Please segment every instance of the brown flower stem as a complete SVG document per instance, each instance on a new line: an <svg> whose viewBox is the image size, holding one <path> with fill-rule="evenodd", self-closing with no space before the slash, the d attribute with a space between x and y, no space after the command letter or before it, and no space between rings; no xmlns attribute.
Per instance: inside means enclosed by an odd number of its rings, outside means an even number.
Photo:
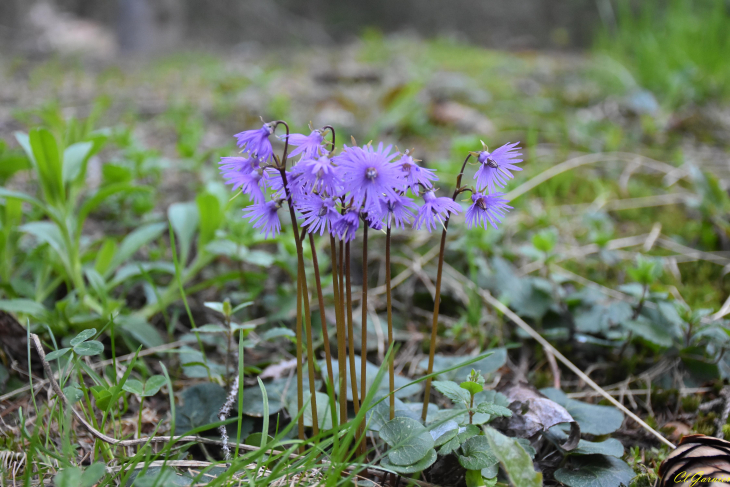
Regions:
<svg viewBox="0 0 730 487"><path fill-rule="evenodd" d="M450 217L449 214L444 222L440 245L439 258L437 266L437 277L435 291L431 335L427 373L428 376L433 372L438 326L438 321L441 291L442 275L447 234L447 229ZM422 419L425 421L427 417L428 407L430 396L432 379L430 376L426 381L424 395L424 399L422 413ZM456 180L456 187L452 199L455 200L461 189L461 182L466 165L472 154L469 154L464 161L460 172Z"/></svg>
<svg viewBox="0 0 730 487"><path fill-rule="evenodd" d="M362 272L363 276L362 281L361 308L362 306L361 331L361 382L360 397L364 399L367 393L366 389L367 381L366 367L367 361L367 343L368 339L367 332L367 323L368 311L367 307L368 287L368 226L366 221L363 229Z"/></svg>
<svg viewBox="0 0 730 487"><path fill-rule="evenodd" d="M298 410L300 411L304 408L303 389L303 348L302 325L302 292L301 277L298 271L297 276L297 291L296 320L296 356L297 366L296 370L297 376L297 400ZM304 424L303 415L300 415L298 422L298 436L300 440L304 440ZM303 445L299 450L303 453Z"/></svg>
<svg viewBox="0 0 730 487"><path fill-rule="evenodd" d="M394 419L395 408L394 383L394 360L392 348L393 344L392 310L391 285L391 263L390 259L391 243L391 227L389 223L386 230L385 264L386 288L387 321L388 331L388 350L390 350L389 361L389 387L390 419Z"/></svg>
<svg viewBox="0 0 730 487"><path fill-rule="evenodd" d="M324 299L323 295L316 248L313 235L309 232L309 240L312 256L315 278L321 321L323 342L323 346L325 351L326 364L329 382L334 389L334 379L330 344L325 313ZM336 418L333 418L333 427L337 424ZM334 401L330 406L334 407ZM331 411L335 414L334 408Z"/></svg>
<svg viewBox="0 0 730 487"><path fill-rule="evenodd" d="M340 298L340 274L334 236L330 236L330 247L332 266L333 290L334 292L337 338L339 393L340 413L340 424L344 424L347 422L346 375L346 335L341 303Z"/></svg>
<svg viewBox="0 0 730 487"><path fill-rule="evenodd" d="M355 368L354 345L353 319L352 312L351 279L350 256L350 242L346 242L345 247L345 273L346 281L345 285L346 295L346 311L349 352L350 380L353 399L353 403L355 414L359 413L360 405L358 395L357 378ZM359 444L359 432L355 439L355 444Z"/></svg>
<svg viewBox="0 0 730 487"><path fill-rule="evenodd" d="M299 374L303 375L302 365L301 346L301 331L302 311L299 306L299 299L303 299L303 308L307 337L309 380L314 435L318 435L318 419L316 403L316 393L313 360L311 318L304 262L302 240L297 230L298 227L292 198L288 186L286 171L286 162L288 151L288 144L289 126L283 121L277 121L274 130L280 125L285 125L287 135L282 159L276 161L281 176L292 225L292 231L294 235L298 261L298 293L297 298L298 302L297 309L297 343L298 407L300 412L303 408L303 385L299 379ZM299 417L299 439L304 440L303 426L303 415Z"/></svg>

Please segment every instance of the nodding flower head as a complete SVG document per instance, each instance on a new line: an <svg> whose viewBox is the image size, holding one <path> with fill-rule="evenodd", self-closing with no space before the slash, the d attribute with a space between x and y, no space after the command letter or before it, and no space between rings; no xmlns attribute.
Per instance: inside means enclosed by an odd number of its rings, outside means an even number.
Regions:
<svg viewBox="0 0 730 487"><path fill-rule="evenodd" d="M431 190L423 194L424 204L418 210L414 223L414 227L419 230L424 224L429 232L438 227L437 222L443 224L451 213L458 214L461 210L460 205L448 197L436 197L434 191Z"/></svg>
<svg viewBox="0 0 730 487"><path fill-rule="evenodd" d="M305 190L309 192L327 193L329 195L337 195L341 190L341 180L331 158L324 155L317 158L300 161L297 165L292 168L292 173L300 175L297 182Z"/></svg>
<svg viewBox="0 0 730 487"><path fill-rule="evenodd" d="M296 207L304 216L304 220L300 226L307 227L307 231L311 233L319 231L320 235L323 235L325 231L332 233L335 225L341 217L337 210L335 199L331 197L322 198L316 195L308 195L302 197L296 201Z"/></svg>
<svg viewBox="0 0 730 487"><path fill-rule="evenodd" d="M243 209L244 217L252 223L254 228L260 228L260 234L263 234L266 239L270 236L275 237L281 232L281 226L277 211L281 206L283 200L273 200L266 202L252 205Z"/></svg>
<svg viewBox="0 0 730 487"><path fill-rule="evenodd" d="M432 181L438 180L433 171L419 166L414 160L407 150L396 164L400 169L401 172L400 177L403 183L402 190L404 191L410 188L415 195L419 195L420 187L428 189L432 189Z"/></svg>
<svg viewBox="0 0 730 487"><path fill-rule="evenodd" d="M480 191L487 187L491 193L496 187L503 188L507 181L514 177L511 171L520 171L523 169L515 165L523 161L518 158L522 155L519 151L518 143L508 143L502 146L490 153L486 148L478 154L478 161L480 165L473 178L477 180L477 189Z"/></svg>
<svg viewBox="0 0 730 487"><path fill-rule="evenodd" d="M244 131L235 135L238 147L242 149L242 153L247 153L252 157L262 162L268 161L273 155L273 149L269 137L274 132L275 122L263 123L262 128L253 130Z"/></svg>
<svg viewBox="0 0 730 487"><path fill-rule="evenodd" d="M418 208L409 197L402 195L397 195L394 197L385 197L380 201L373 205L369 205L367 209L368 215L368 220L377 219L385 224L386 227L390 227L394 221L396 228L404 228L409 223L415 214L410 210Z"/></svg>
<svg viewBox="0 0 730 487"><path fill-rule="evenodd" d="M325 147L323 146L324 136L320 130L313 130L309 136L302 134L292 134L282 138L288 138L289 144L296 147L298 147L287 156L291 158L301 154L303 159L309 159L316 158L325 153L326 153Z"/></svg>
<svg viewBox="0 0 730 487"><path fill-rule="evenodd" d="M501 223L503 218L512 207L507 205L508 201L504 197L503 193L495 193L488 195L480 193L474 193L472 196L472 203L466 211L466 223L468 228L472 228L476 226L482 226L486 229L490 222L496 229L498 223Z"/></svg>
<svg viewBox="0 0 730 487"><path fill-rule="evenodd" d="M235 172L249 173L259 168L259 160L253 157L246 156L242 157L222 157L219 163L219 167L221 174L226 178L230 173Z"/></svg>
<svg viewBox="0 0 730 487"><path fill-rule="evenodd" d="M355 237L360 224L359 209L352 208L347 210L333 226L333 232L341 240L348 242L352 241Z"/></svg>
<svg viewBox="0 0 730 487"><path fill-rule="evenodd" d="M397 153L390 154L391 146L384 147L381 142L376 149L369 145L362 148L356 147L349 148L334 158L339 168L339 174L343 181L343 191L349 193L354 200L355 206L361 206L365 200L370 201L386 196L396 197L395 188L400 187L398 167L390 162L396 157Z"/></svg>
<svg viewBox="0 0 730 487"><path fill-rule="evenodd" d="M263 203L265 199L264 191L267 186L267 179L263 176L264 170L260 168L250 172L227 171L222 174L226 180L226 184L232 184L234 191L240 188L241 192L249 196L254 203Z"/></svg>

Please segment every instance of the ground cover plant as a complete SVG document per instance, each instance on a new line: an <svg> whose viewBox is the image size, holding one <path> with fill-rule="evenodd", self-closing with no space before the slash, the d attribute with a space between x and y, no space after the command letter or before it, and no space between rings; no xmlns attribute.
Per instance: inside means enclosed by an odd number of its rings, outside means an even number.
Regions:
<svg viewBox="0 0 730 487"><path fill-rule="evenodd" d="M658 464L686 432L726 435L727 325L727 126L722 125L722 108L676 101L635 74L636 84L621 84L624 67L595 58L495 53L446 40L424 41L368 33L356 45L297 53L246 53L228 60L205 54L161 60L154 68L85 67L68 60L1 64L13 100L0 109L0 328L3 338L0 370L1 468L4 483L72 485L319 484L438 485L643 485L654 481ZM510 151L525 161L510 168L500 156Z"/></svg>

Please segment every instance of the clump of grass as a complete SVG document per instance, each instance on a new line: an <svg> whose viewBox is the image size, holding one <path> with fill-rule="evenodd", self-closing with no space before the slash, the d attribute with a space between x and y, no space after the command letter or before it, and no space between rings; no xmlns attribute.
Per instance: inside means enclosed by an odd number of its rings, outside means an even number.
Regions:
<svg viewBox="0 0 730 487"><path fill-rule="evenodd" d="M727 54L730 50L730 8L724 0L672 0L665 2L654 0L635 2L619 0L616 10L615 28L607 28L598 36L597 50L608 55L622 63L631 70L640 85L659 94L669 106L676 106L688 102L700 102L713 97L730 98L730 65L727 61Z"/></svg>

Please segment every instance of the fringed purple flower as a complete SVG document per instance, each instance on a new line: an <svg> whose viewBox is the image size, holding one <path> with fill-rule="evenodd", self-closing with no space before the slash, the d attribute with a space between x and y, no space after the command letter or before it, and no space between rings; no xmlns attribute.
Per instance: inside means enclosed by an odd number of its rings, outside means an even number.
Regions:
<svg viewBox="0 0 730 487"><path fill-rule="evenodd" d="M292 169L292 173L300 175L295 183L302 187L305 191L310 192L326 193L329 195L336 195L340 193L342 184L337 169L330 158L326 156L322 156L315 159L302 160ZM290 190L292 184L290 182Z"/></svg>
<svg viewBox="0 0 730 487"><path fill-rule="evenodd" d="M369 201L380 198L384 195L391 197L397 196L394 189L400 186L399 177L399 168L390 162L398 153L390 154L391 146L384 147L381 142L376 149L369 145L362 148L354 147L346 149L342 154L336 157L336 162L340 168L339 172L343 180L343 188L354 200L355 206L361 206L365 200Z"/></svg>
<svg viewBox="0 0 730 487"><path fill-rule="evenodd" d="M355 209L349 209L333 226L333 231L340 239L346 242L354 240L360 223L359 210Z"/></svg>
<svg viewBox="0 0 730 487"><path fill-rule="evenodd" d="M263 178L263 170L259 169L252 172L240 172L234 171L224 172L223 176L226 180L226 184L232 184L234 192L240 188L242 193L248 195L254 203L263 203L265 199L264 191L268 182Z"/></svg>
<svg viewBox="0 0 730 487"><path fill-rule="evenodd" d="M511 171L520 171L523 169L515 165L523 161L517 158L522 155L519 151L518 143L508 143L502 146L490 153L486 150L479 153L478 158L480 165L473 178L477 180L477 189L482 191L486 186L492 193L496 187L502 188L506 184L508 180L513 178Z"/></svg>
<svg viewBox="0 0 730 487"><path fill-rule="evenodd" d="M400 168L401 172L400 176L403 183L402 190L406 191L409 187L415 195L419 195L422 186L427 189L432 188L432 181L438 180L433 171L419 166L409 154L407 150L405 154L395 164Z"/></svg>
<svg viewBox="0 0 730 487"><path fill-rule="evenodd" d="M335 225L341 217L337 210L336 203L333 197L322 198L315 195L310 195L300 198L296 203L297 209L303 214L305 219L302 223L302 227L308 227L308 232L311 233L319 231L320 237L326 231L333 234L333 229Z"/></svg>
<svg viewBox="0 0 730 487"><path fill-rule="evenodd" d="M259 168L259 161L255 158L246 156L244 157L222 157L219 163L219 168L221 173L224 177L231 172L238 172L249 173Z"/></svg>
<svg viewBox="0 0 730 487"><path fill-rule="evenodd" d="M396 228L405 228L406 225L410 223L414 215L411 209L416 209L417 205L407 197L398 195L396 198L388 198L384 204L387 208L386 221L387 226L391 226L391 221L394 221Z"/></svg>
<svg viewBox="0 0 730 487"><path fill-rule="evenodd" d="M429 191L423 194L424 204L418 210L414 223L414 227L419 230L424 224L429 233L438 226L437 222L443 225L445 220L449 217L450 213L458 214L461 210L460 205L448 197L436 197L433 191Z"/></svg>
<svg viewBox="0 0 730 487"><path fill-rule="evenodd" d="M273 200L268 202L252 205L243 209L244 217L252 223L254 228L260 228L260 232L264 237L268 239L270 234L274 238L281 232L281 226L277 211L281 206L282 200Z"/></svg>
<svg viewBox="0 0 730 487"><path fill-rule="evenodd" d="M238 147L242 149L242 152L250 154L253 158L263 162L269 161L273 154L273 149L269 137L273 133L275 124L274 122L263 124L262 128L254 130L250 130L239 133L235 135Z"/></svg>
<svg viewBox="0 0 730 487"><path fill-rule="evenodd" d="M466 219L467 228L472 228L476 226L483 226L486 230L488 223L491 223L494 228L497 228L497 223L501 223L507 211L513 207L507 205L508 201L501 197L505 194L497 192L489 195L478 193L472 195L473 204L468 208L465 215Z"/></svg>
<svg viewBox="0 0 730 487"><path fill-rule="evenodd" d="M297 148L290 153L288 157L291 158L301 154L303 159L308 159L317 158L326 151L323 145L324 137L320 130L313 130L309 136L305 136L304 134L292 134L288 136L289 144Z"/></svg>

